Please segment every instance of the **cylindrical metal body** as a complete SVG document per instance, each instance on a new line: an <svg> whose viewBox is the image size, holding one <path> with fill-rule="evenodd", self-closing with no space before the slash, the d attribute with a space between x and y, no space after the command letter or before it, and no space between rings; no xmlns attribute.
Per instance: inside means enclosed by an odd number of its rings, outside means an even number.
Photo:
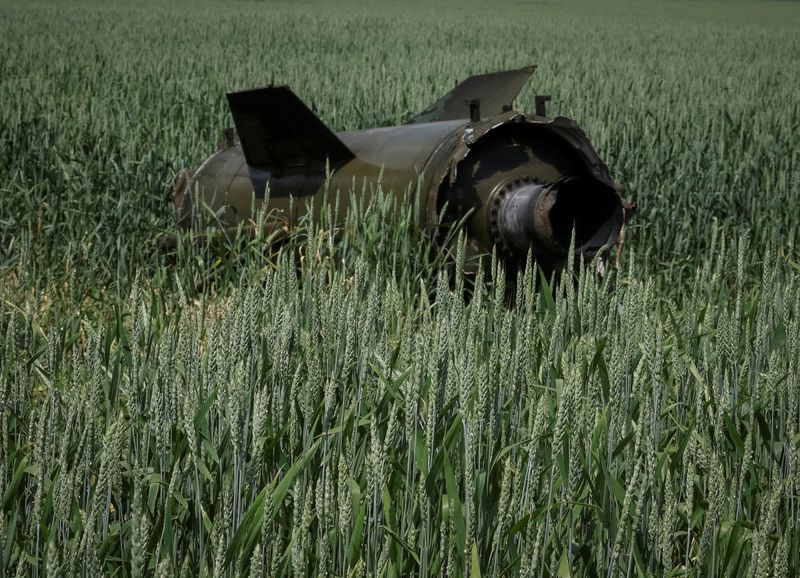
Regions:
<svg viewBox="0 0 800 578"><path fill-rule="evenodd" d="M369 195L379 179L383 190L395 193L399 204L410 202L417 193L424 212L422 226L432 228L466 219L469 242L474 252L490 252L496 244L506 256L520 258L532 248L537 258L555 267L565 260L573 227L576 235L576 249L589 259L602 245L615 243L625 215L616 185L584 134L573 121L562 117L550 119L510 111L475 123L466 119L343 132L336 135L355 157L325 171L296 168L254 168L247 165L240 145L226 145L214 154L181 186L176 200L182 225L200 230L210 227L230 230L254 225L254 213L266 208L271 216L266 226L272 230L289 229L309 210L319 217L324 201L339 198L339 218L343 218L352 195ZM195 203L205 205L201 211Z"/></svg>

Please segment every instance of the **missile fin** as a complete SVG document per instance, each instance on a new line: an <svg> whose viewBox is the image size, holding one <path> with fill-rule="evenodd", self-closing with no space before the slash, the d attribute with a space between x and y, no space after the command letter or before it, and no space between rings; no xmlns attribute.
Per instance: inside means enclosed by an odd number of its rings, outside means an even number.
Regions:
<svg viewBox="0 0 800 578"><path fill-rule="evenodd" d="M355 156L330 129L286 86L270 86L261 88L228 93L227 98L248 166L265 169L315 168L324 170L327 160L333 166L351 159Z"/></svg>
<svg viewBox="0 0 800 578"><path fill-rule="evenodd" d="M460 119L470 118L470 103L478 103L483 117L493 116L511 109L514 100L535 70L536 66L527 66L520 69L496 72L469 77L444 96L421 113L408 120L404 124L411 124Z"/></svg>

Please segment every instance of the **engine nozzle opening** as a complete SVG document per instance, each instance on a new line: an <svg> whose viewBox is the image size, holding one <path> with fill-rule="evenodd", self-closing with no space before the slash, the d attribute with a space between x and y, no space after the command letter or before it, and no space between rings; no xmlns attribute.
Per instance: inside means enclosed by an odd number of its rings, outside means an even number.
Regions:
<svg viewBox="0 0 800 578"><path fill-rule="evenodd" d="M525 183L513 189L508 195L503 195L498 212L498 231L507 246L513 253L524 255L531 247L539 255L558 261L568 254L574 229L575 233L575 253L591 259L603 246L615 244L623 223L622 201L614 188L591 177L573 177L563 177L547 185Z"/></svg>
<svg viewBox="0 0 800 578"><path fill-rule="evenodd" d="M611 245L616 241L623 223L623 215L621 198L613 188L591 177L567 177L553 183L547 192L551 202L548 214L549 226L553 240L567 253L569 249L574 228L575 234L575 253L592 256L605 245Z"/></svg>

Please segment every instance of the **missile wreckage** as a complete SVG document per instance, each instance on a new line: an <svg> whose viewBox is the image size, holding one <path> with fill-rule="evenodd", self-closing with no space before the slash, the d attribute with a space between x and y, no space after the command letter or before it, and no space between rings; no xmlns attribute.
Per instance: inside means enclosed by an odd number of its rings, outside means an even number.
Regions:
<svg viewBox="0 0 800 578"><path fill-rule="evenodd" d="M432 230L463 222L470 249L476 253L489 253L495 248L509 262L526 259L530 250L541 267L558 271L566 263L574 229L574 252L588 261L603 248L614 245L634 207L621 199L622 186L612 180L608 169L576 122L564 117L547 118L545 107L548 96L535 96L535 114L525 114L515 110L512 103L535 69L531 67L472 76L420 114L397 126L333 133L287 86L270 86L226 94L239 142L228 128L225 143L196 170L186 174L175 191L179 226L196 231L231 232L256 228L256 214L263 210L269 218L259 222L267 234L288 231L305 215L317 220L336 196L341 205L338 215L344 215L351 199L361 202L375 190L361 183L380 180L383 189L394 193L399 204L420 201L421 225Z"/></svg>

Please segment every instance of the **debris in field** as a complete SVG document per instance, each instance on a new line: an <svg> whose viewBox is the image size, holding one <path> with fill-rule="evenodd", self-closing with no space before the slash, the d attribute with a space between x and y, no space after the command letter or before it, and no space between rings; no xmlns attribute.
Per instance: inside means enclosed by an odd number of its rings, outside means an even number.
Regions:
<svg viewBox="0 0 800 578"><path fill-rule="evenodd" d="M536 97L536 115L514 111L512 102L536 68L532 66L470 77L423 112L399 126L333 133L287 86L271 86L227 94L240 142L236 143L230 130L216 153L180 183L176 196L179 224L196 231L218 230L227 233L263 227L267 234L285 234L304 214L320 220L325 208L337 207L334 218L344 219L350 201L365 202L374 192L360 183L380 181L383 190L394 191L400 204L414 202L419 195L422 225L438 233L464 221L471 251L489 254L495 247L508 263L525 259L530 249L540 266L557 271L566 263L574 228L576 254L589 261L599 250L616 244L631 207L619 197L623 187L611 179L609 172L576 122L564 117L544 117L548 95ZM253 218L260 212L267 216L265 222Z"/></svg>

